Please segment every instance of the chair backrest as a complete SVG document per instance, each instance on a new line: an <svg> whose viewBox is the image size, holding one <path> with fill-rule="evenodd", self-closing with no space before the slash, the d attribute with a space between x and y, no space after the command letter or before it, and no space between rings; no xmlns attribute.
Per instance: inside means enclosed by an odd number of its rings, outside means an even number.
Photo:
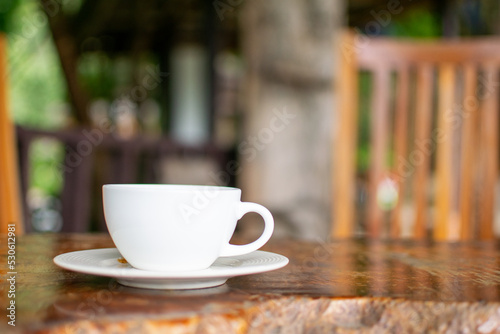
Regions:
<svg viewBox="0 0 500 334"><path fill-rule="evenodd" d="M369 237L393 237L433 238L439 240L489 239L494 237L495 197L498 172L498 103L500 56L500 38L488 38L457 40L407 41L379 37L371 38L349 32L342 37L340 44L340 69L335 88L340 103L336 111L333 160L333 215L332 236L336 238L354 236L360 224L364 224ZM360 137L359 122L369 119L369 136L367 142L369 159L364 186L363 180L357 172L357 151ZM366 205L358 207L359 197Z"/></svg>
<svg viewBox="0 0 500 334"><path fill-rule="evenodd" d="M12 224L14 224L16 235L20 235L24 232L21 210L21 198L19 186L19 178L17 166L17 157L14 131L12 123L8 114L7 91L7 68L6 45L6 36L0 32L0 233L7 233L10 227L10 231L13 231Z"/></svg>
<svg viewBox="0 0 500 334"><path fill-rule="evenodd" d="M102 209L101 188L102 184L111 183L161 183L167 181L163 175L162 166L166 161L184 157L199 157L213 161L216 169L224 170L229 159L229 152L212 143L208 143L193 145L181 144L166 137L149 137L145 135L138 135L131 138L125 139L98 128L88 129L82 129L76 128L57 131L49 131L18 126L16 130L20 157L19 162L21 174L21 186L24 197L28 192L30 182L31 168L29 155L31 146L35 140L43 138L50 139L60 143L64 148L65 155L62 161L52 166L52 171L62 178L62 191L60 195L62 226L62 232L88 232L92 227L92 221L98 225L93 228L100 230L106 230ZM25 200L23 208L26 220L30 221L32 217L28 204ZM32 224L25 224L26 232L33 232ZM190 175L191 180L195 177Z"/></svg>

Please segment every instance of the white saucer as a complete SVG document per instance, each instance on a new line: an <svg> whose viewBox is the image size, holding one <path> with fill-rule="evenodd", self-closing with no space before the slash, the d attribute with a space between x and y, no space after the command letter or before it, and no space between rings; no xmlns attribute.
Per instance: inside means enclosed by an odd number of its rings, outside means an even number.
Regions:
<svg viewBox="0 0 500 334"><path fill-rule="evenodd" d="M239 276L266 272L284 267L290 261L284 256L266 251L257 251L244 255L229 257L222 257L216 260L212 266L206 269L194 271L172 272L147 271L134 268L127 263L122 263L118 261L122 257L116 248L104 248L71 252L59 255L54 258L54 263L65 269L82 273L116 278L119 283L125 286L154 289L197 289L218 286L224 284L228 278Z"/></svg>

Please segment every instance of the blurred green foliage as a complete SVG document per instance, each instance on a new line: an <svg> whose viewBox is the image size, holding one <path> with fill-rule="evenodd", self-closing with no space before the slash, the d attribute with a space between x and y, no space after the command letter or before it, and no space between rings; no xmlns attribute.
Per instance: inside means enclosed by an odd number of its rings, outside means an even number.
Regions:
<svg viewBox="0 0 500 334"><path fill-rule="evenodd" d="M47 129L53 129L63 127L67 118L68 106L66 99L66 86L56 50L53 44L46 17L38 1L10 1L9 11L0 16L0 21L8 37L9 86L10 90L9 95L10 110L15 123L23 126ZM54 166L63 159L64 149L61 144L48 140L40 140L33 143L30 152L30 188L34 188L47 196L58 196L62 188L62 180ZM0 10L6 4L10 0L1 0Z"/></svg>
<svg viewBox="0 0 500 334"><path fill-rule="evenodd" d="M64 154L64 147L56 141L49 139L39 139L32 143L30 155L30 162L32 167L30 171L31 187L36 189L49 196L58 197L61 191L63 183L63 178L59 171L56 167L55 163L62 161Z"/></svg>
<svg viewBox="0 0 500 334"><path fill-rule="evenodd" d="M65 120L67 107L66 100L66 88L57 53L53 44L46 17L36 1L23 1L11 13L12 19L8 29L9 55L10 104L14 121L18 124L33 127L49 129L63 126Z"/></svg>
<svg viewBox="0 0 500 334"><path fill-rule="evenodd" d="M113 91L117 84L116 76L114 75L111 61L107 55L101 52L85 53L80 59L78 69L82 84L85 90L94 98L104 98L111 99L115 92Z"/></svg>
<svg viewBox="0 0 500 334"><path fill-rule="evenodd" d="M10 28L12 24L12 20L14 16L12 13L16 10L18 6L20 1L18 0L4 0L0 1L0 31L7 32L9 32Z"/></svg>
<svg viewBox="0 0 500 334"><path fill-rule="evenodd" d="M371 75L367 73L361 73L359 80L359 90L360 94L359 105L358 132L358 139L357 162L359 171L364 172L368 170L370 159L370 121L371 123L370 114L370 110L371 108L370 103L372 99L371 95L372 87Z"/></svg>
<svg viewBox="0 0 500 334"><path fill-rule="evenodd" d="M441 25L440 20L434 12L432 12L425 8L416 8L402 13L400 17L395 17L394 22L389 26L388 33L389 36L399 37L422 38L433 38L441 36Z"/></svg>

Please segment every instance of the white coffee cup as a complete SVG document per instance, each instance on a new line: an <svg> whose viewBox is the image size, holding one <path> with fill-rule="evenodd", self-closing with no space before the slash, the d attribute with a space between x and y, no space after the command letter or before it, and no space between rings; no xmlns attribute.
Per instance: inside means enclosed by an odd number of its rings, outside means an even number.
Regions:
<svg viewBox="0 0 500 334"><path fill-rule="evenodd" d="M110 184L103 186L103 201L106 224L112 239L120 253L130 265L138 269L156 271L177 271L200 270L210 267L217 258L223 256L234 256L250 253L262 247L271 237L274 227L274 220L269 210L259 204L241 201L241 190L237 188L212 186L145 184ZM239 219L248 212L256 212L264 218L265 226L262 235L252 243L244 245L233 245L229 243Z"/></svg>

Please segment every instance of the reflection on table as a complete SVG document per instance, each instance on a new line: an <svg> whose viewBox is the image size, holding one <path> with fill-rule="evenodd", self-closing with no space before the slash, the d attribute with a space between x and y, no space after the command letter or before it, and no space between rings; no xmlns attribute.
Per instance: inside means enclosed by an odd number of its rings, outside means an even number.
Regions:
<svg viewBox="0 0 500 334"><path fill-rule="evenodd" d="M311 242L274 239L262 249L287 256L291 262L284 268L266 273L230 278L225 285L209 289L174 291L131 288L118 284L115 279L76 273L58 268L51 261L55 255L76 250L113 247L110 237L104 234L37 234L17 238L16 328L25 331L76 333L83 330L98 330L103 332L164 330L184 332L251 333L300 332L332 332L336 330L391 331L397 332L464 331L488 333L500 329L500 273L499 269L500 251L495 242L455 243L431 243L354 240L323 242ZM9 303L5 287L0 298L2 309ZM0 330L11 329L4 320L0 325ZM6 254L6 248L2 243L2 254Z"/></svg>

